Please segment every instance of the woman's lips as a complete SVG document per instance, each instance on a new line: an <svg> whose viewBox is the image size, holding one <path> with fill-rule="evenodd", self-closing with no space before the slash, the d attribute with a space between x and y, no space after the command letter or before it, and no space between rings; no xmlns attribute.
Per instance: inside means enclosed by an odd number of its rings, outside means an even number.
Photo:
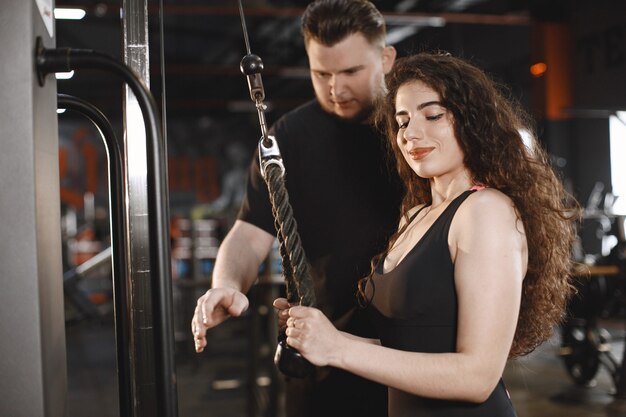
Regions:
<svg viewBox="0 0 626 417"><path fill-rule="evenodd" d="M425 148L415 148L409 151L408 152L408 153L414 161L415 160L420 160L426 157L434 148L432 147L427 147Z"/></svg>

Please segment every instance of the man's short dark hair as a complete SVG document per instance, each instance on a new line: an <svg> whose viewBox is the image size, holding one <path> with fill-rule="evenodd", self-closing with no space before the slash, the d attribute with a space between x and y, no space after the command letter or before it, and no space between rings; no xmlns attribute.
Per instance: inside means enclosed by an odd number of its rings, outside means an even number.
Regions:
<svg viewBox="0 0 626 417"><path fill-rule="evenodd" d="M316 0L307 7L302 17L302 30L306 46L311 39L326 46L333 46L352 34L361 33L370 44L377 44L384 45L386 29L384 18L372 2L365 0Z"/></svg>

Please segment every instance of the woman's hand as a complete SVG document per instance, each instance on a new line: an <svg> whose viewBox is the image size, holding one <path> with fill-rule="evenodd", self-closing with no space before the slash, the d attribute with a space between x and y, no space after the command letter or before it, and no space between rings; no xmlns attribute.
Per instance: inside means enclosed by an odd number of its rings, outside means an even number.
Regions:
<svg viewBox="0 0 626 417"><path fill-rule="evenodd" d="M325 315L320 310L310 307L296 306L287 310L289 317L287 321L287 328L286 332L288 344L299 351L304 357L316 366L324 366L337 364L339 360L345 336L335 328Z"/></svg>

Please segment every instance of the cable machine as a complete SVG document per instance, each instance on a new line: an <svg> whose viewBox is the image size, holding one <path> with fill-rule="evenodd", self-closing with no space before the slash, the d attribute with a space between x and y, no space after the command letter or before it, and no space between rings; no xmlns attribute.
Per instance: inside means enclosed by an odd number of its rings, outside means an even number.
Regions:
<svg viewBox="0 0 626 417"><path fill-rule="evenodd" d="M13 196L0 204L2 234L0 271L6 283L0 297L3 320L2 334L12 336L0 347L0 371L4 377L0 387L6 398L0 404L0 415L64 417L67 387L61 242L56 81L47 74L71 70L100 69L120 77L126 84L124 107L126 120L122 145L107 141L113 182L112 205L117 205L111 215L115 217L113 258L115 279L116 329L120 383L120 415L125 416L152 416L175 417L177 413L176 382L174 364L169 237L169 223L165 141L156 105L147 86L148 80L139 76L148 72L147 23L147 0L124 0L122 10L126 64L94 51L55 47L53 0L22 1L9 0L3 4L0 33L5 46L0 54L1 61L12 65L3 66L0 135L5 151L0 160L0 175L4 192ZM79 99L61 96L63 104L80 110L98 124L99 114Z"/></svg>
<svg viewBox="0 0 626 417"><path fill-rule="evenodd" d="M99 69L108 71L122 78L133 93L144 118L146 136L145 147L145 161L135 152L132 161L146 162L147 171L143 171L147 188L136 195L147 197L147 206L139 213L133 212L131 202L133 198L130 191L132 165L127 153L123 157L126 162L124 174L127 205L125 215L126 233L113 239L125 239L128 261L114 259L114 264L128 265L126 281L127 311L116 310L116 326L127 324L123 320L130 320L130 329L127 346L122 347L124 354L119 360L130 359L119 368L129 370L130 376L128 380L132 401L119 400L122 416L175 416L177 412L174 363L170 266L168 198L165 165L165 146L155 102L146 86L129 67L106 55L93 51L67 48L46 50L39 38L36 49L36 63L40 85L45 85L46 74L86 69ZM133 223L138 219L142 223L147 219L148 229L141 234L133 229ZM127 128L125 150L133 138L129 137ZM143 251L139 260L134 257L138 251ZM133 251L133 245L144 244ZM129 350L127 357L124 348Z"/></svg>

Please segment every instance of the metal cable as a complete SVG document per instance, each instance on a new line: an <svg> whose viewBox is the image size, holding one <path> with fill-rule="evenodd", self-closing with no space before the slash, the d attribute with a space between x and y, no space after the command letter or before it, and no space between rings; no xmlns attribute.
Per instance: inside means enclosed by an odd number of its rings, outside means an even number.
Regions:
<svg viewBox="0 0 626 417"><path fill-rule="evenodd" d="M251 98L257 109L262 136L259 145L259 154L262 173L268 188L277 235L279 242L288 301L293 304L297 303L307 306L315 306L315 297L313 285L308 265L297 230L297 225L293 215L284 181L284 169L276 141L268 136L264 112L266 107L263 101L265 97L261 76L263 64L259 56L252 55L244 16L242 0L238 0L238 5L241 23L247 54L241 61L240 66L242 73L246 75Z"/></svg>

